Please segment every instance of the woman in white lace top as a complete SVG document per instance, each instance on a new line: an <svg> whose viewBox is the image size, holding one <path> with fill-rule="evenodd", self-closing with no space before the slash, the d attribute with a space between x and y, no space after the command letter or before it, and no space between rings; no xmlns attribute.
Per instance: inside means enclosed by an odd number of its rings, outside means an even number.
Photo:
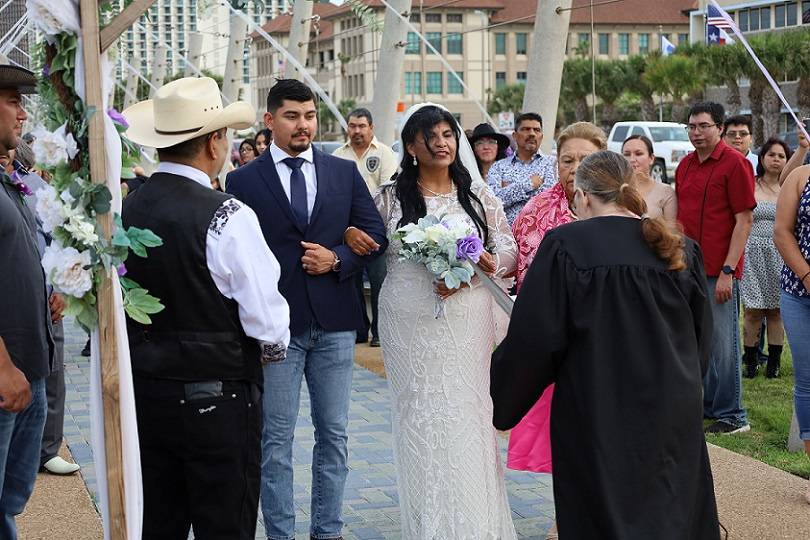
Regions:
<svg viewBox="0 0 810 540"><path fill-rule="evenodd" d="M490 354L496 342L496 322L500 310L487 290L474 280L472 286L453 289L437 286L423 264L398 259L399 243L392 243L387 253L388 273L380 294L380 337L392 400L393 444L398 477L403 539L445 539L506 540L516 538L504 482L504 471L492 422L492 403L489 393ZM402 171L394 182L382 185L374 199L387 227L389 238L400 227L426 215L456 214L467 220L488 247L478 266L497 277L514 271L517 250L501 204L480 179L477 171L464 166L473 153L453 116L443 107L426 104L414 107L402 130ZM444 313L436 317L435 298L437 294L445 300Z"/></svg>

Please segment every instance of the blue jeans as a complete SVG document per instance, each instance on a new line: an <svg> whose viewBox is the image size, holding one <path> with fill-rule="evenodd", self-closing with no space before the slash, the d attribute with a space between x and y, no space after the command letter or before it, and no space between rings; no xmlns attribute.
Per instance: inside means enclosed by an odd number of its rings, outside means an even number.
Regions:
<svg viewBox="0 0 810 540"><path fill-rule="evenodd" d="M264 366L264 375L261 505L267 537L274 540L294 540L295 526L292 455L294 431L298 415L302 377L306 377L310 398L315 443L312 456L311 536L321 539L340 537L342 533L342 506L344 487L348 472L347 461L347 426L356 332L326 332L314 321L309 330L291 338L286 359Z"/></svg>
<svg viewBox="0 0 810 540"><path fill-rule="evenodd" d="M712 337L710 364L703 381L704 393L704 417L711 418L739 427L747 425L747 414L742 405L742 396L739 312L739 284L737 280L733 280L732 298L723 304L718 304L714 299L717 277L707 277L708 290L714 324L714 331Z"/></svg>
<svg viewBox="0 0 810 540"><path fill-rule="evenodd" d="M794 389L794 404L800 432L800 438L805 441L810 440L810 297L798 297L783 291L781 298L781 312L792 355L795 382Z"/></svg>
<svg viewBox="0 0 810 540"><path fill-rule="evenodd" d="M30 383L32 400L24 410L18 413L10 413L0 408L0 539L11 540L17 538L15 516L22 513L33 490L40 461L40 449L47 408L45 389L45 379L39 379Z"/></svg>

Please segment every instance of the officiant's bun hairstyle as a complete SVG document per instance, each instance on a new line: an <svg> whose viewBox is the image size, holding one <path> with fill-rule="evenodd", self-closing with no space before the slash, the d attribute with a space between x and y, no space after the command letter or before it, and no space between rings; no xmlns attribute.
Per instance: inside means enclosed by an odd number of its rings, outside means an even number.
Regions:
<svg viewBox="0 0 810 540"><path fill-rule="evenodd" d="M458 123L451 113L445 109L432 105L428 105L420 108L412 114L403 127L401 134L403 149L416 140L417 135L421 133L424 141L430 140L431 129L441 122L445 122L452 128L457 144L456 157L449 167L449 174L456 187L459 203L475 224L479 235L485 246L488 246L489 237L484 206L472 190L472 177L461 161L458 143L461 133ZM413 157L404 151L400 171L394 184L395 194L400 203L402 214L399 226L403 226L409 223L415 223L427 213L426 203L417 183L419 176L419 166L414 164ZM430 146L426 145L428 152L432 152Z"/></svg>
<svg viewBox="0 0 810 540"><path fill-rule="evenodd" d="M580 164L576 171L575 186L606 203L613 203L641 217L642 233L647 243L668 266L669 270L680 271L686 268L684 248L685 243L682 233L673 229L661 218L650 218L646 216L647 205L637 187L632 167L626 157L611 151L601 151L589 155Z"/></svg>

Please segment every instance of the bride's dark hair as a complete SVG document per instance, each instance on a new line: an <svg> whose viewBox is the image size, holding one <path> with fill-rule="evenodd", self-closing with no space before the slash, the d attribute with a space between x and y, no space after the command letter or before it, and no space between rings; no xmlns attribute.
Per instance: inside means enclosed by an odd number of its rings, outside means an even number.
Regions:
<svg viewBox="0 0 810 540"><path fill-rule="evenodd" d="M475 224L484 245L488 245L488 230L483 203L471 190L472 180L470 173L461 162L459 148L460 129L455 119L447 110L434 106L424 106L412 114L403 128L401 136L403 145L403 158L401 164L401 170L393 186L402 211L402 217L397 226L401 227L409 223L415 223L427 213L425 200L417 185L418 175L418 166L413 164L413 158L407 151L407 145L415 142L417 134L422 133L428 153L434 154L428 143L431 135L430 130L441 122L447 122L453 131L456 141L456 157L449 167L449 174L456 187L459 203Z"/></svg>

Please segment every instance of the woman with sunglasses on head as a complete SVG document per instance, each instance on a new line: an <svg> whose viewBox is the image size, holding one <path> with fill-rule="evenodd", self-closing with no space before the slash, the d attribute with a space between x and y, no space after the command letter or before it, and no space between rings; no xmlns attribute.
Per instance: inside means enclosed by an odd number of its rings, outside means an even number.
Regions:
<svg viewBox="0 0 810 540"><path fill-rule="evenodd" d="M573 208L579 220L548 231L525 278L514 307L507 336L492 356L491 381L495 427L502 430L514 428L549 384L555 383L551 422L555 509L560 538L595 539L718 540L720 535L711 471L703 430L702 378L708 366L712 311L699 247L661 219L644 217L646 205L635 185L632 167L621 155L603 150L585 157L575 174Z"/></svg>

